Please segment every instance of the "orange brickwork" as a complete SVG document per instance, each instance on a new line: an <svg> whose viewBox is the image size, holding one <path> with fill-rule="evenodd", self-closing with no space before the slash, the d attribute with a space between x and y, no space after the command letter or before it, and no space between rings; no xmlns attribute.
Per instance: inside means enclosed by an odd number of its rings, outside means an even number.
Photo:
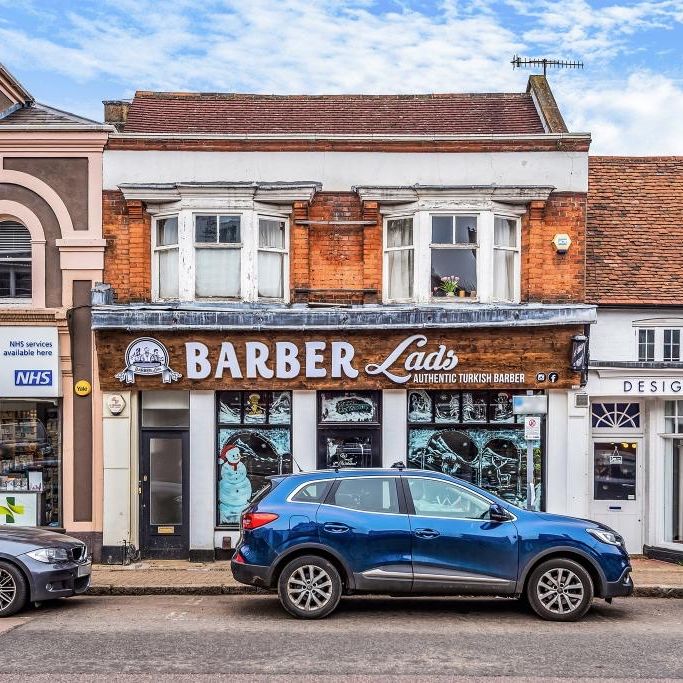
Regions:
<svg viewBox="0 0 683 683"><path fill-rule="evenodd" d="M546 202L532 201L522 224L522 267L521 290L523 302L569 303L580 303L585 300L586 288L585 266L586 262L586 214L587 196L581 193L553 193ZM553 237L559 233L567 233L573 242L566 254L557 254L552 244Z"/></svg>
<svg viewBox="0 0 683 683"><path fill-rule="evenodd" d="M107 242L105 257L104 280L114 288L116 298L118 302L147 301L151 300L151 250L150 217L141 201L126 201L120 191L103 191L103 235Z"/></svg>

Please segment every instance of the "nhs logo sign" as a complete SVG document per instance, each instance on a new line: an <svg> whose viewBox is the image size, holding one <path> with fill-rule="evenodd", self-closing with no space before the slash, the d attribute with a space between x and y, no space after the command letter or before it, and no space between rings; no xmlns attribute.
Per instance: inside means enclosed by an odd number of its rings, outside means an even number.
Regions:
<svg viewBox="0 0 683 683"><path fill-rule="evenodd" d="M53 382L53 375L51 370L14 370L14 382L15 386L52 386Z"/></svg>

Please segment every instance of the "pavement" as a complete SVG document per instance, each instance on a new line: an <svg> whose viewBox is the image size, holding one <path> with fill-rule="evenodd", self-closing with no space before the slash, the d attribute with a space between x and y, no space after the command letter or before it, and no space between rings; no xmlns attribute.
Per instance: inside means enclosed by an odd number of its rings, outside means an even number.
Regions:
<svg viewBox="0 0 683 683"><path fill-rule="evenodd" d="M229 562L198 563L170 560L156 560L137 563L128 566L112 565L94 565L89 595L157 595L162 594L185 595L209 595L228 594L237 595L259 592L256 588L240 584L233 579ZM658 597L683 598L683 566L644 558L632 558L635 593L636 597Z"/></svg>
<svg viewBox="0 0 683 683"><path fill-rule="evenodd" d="M611 606L599 600L580 623L546 623L533 615L521 602L505 599L344 597L337 612L322 621L297 620L286 614L273 594L196 596L99 596L72 598L29 609L12 619L14 626L0 635L0 681L14 681L108 681L194 681L399 681L403 683L446 680L462 681L621 680L683 679L683 610L679 600L635 598L615 601Z"/></svg>

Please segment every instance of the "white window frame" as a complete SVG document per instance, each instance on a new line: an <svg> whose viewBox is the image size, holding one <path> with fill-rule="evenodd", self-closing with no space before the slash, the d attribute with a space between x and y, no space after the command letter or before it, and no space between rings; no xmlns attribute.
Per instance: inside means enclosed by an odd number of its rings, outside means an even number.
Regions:
<svg viewBox="0 0 683 683"><path fill-rule="evenodd" d="M417 260L416 255L417 251L416 244L416 216L412 213L407 213L402 215L398 214L385 217L383 221L383 281L382 285L385 301L395 303L408 303L415 300L416 292L416 280ZM413 266L412 270L413 286L413 297L403 298L389 297L389 253L394 252L406 251L411 249L413 253ZM411 246L388 247L388 225L389 221L410 219L412 222L412 242Z"/></svg>
<svg viewBox="0 0 683 683"><path fill-rule="evenodd" d="M255 239L256 243L255 270L257 277L255 278L256 286L256 296L258 300L265 301L289 301L289 281L290 259L290 233L288 220L282 216L262 212L258 212L256 216L256 232ZM262 251L268 253L278 253L283 255L282 261L283 297L278 298L270 297L259 297L258 292L258 254ZM261 247L259 243L260 235L260 219L268 220L272 220L284 223L284 248L265 247Z"/></svg>
<svg viewBox="0 0 683 683"><path fill-rule="evenodd" d="M274 211L263 211L258 207L247 209L229 204L208 204L174 207L153 213L151 235L152 257L152 301L242 301L246 302L269 301L281 301L286 304L290 301L289 278L290 221L288 215ZM212 248L204 243L197 247L195 241L195 219L196 215L222 215L239 216L241 247L218 243L216 248L240 248L241 290L239 297L195 297L196 248ZM258 298L258 243L259 239L258 224L259 218L273 219L284 222L286 251L284 267L284 295L282 299ZM178 262L179 283L177 299L162 299L159 295L159 268L157 252L163 249L156 246L157 220L173 216L178 216Z"/></svg>
<svg viewBox="0 0 683 683"><path fill-rule="evenodd" d="M653 318L637 320L632 323L634 332L633 341L633 357L636 362L683 362L683 318ZM664 361L664 336L665 330L679 330L681 339L681 357L680 361ZM639 361L639 335L641 330L652 330L654 333L654 361Z"/></svg>
<svg viewBox="0 0 683 683"><path fill-rule="evenodd" d="M399 207L382 210L383 216L383 303L431 303L443 305L461 305L465 303L519 303L521 299L521 218L525 209L516 210L491 204L485 207L469 205L455 208L446 207L435 209L426 208L410 209ZM451 247L435 244L434 248L477 249L477 297L449 297L433 296L431 281L432 216L477 216L477 245L452 245ZM389 251L406 247L387 249L388 220L413 217L413 243L414 255L413 278L413 296L409 299L398 299L389 297L388 282L388 255ZM515 220L517 227L517 248L502 248L515 251L514 280L514 300L496 300L493 296L494 273L493 268L494 240L494 222L496 217Z"/></svg>
<svg viewBox="0 0 683 683"><path fill-rule="evenodd" d="M152 299L158 301L173 301L179 299L173 298L160 298L160 292L159 279L160 275L159 258L159 253L175 250L178 252L178 270L180 274L180 261L181 257L180 250L180 216L178 211L161 213L154 216L152 222L151 236L152 242ZM158 221L174 217L178 218L178 239L176 245L157 245L158 227Z"/></svg>

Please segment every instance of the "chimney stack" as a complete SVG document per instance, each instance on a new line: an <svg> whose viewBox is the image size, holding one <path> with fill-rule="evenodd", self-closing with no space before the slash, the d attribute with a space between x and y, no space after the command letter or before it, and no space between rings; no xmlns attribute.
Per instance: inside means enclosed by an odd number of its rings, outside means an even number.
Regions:
<svg viewBox="0 0 683 683"><path fill-rule="evenodd" d="M109 100L107 101L103 101L104 109L104 120L106 124L109 124L114 126L119 133L124 129L127 118L129 108L131 104L131 100Z"/></svg>

